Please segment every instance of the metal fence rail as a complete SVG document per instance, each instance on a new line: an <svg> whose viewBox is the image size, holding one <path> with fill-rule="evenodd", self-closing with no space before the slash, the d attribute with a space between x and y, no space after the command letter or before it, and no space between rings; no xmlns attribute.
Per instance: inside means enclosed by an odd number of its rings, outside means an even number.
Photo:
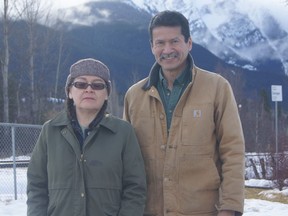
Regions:
<svg viewBox="0 0 288 216"><path fill-rule="evenodd" d="M25 185L26 179L26 170L29 163L30 157L39 135L42 127L41 125L15 124L7 123L0 123L0 188L0 199L17 199L18 191L19 190L22 192L20 194L26 193ZM18 185L17 183L20 178L22 178Z"/></svg>

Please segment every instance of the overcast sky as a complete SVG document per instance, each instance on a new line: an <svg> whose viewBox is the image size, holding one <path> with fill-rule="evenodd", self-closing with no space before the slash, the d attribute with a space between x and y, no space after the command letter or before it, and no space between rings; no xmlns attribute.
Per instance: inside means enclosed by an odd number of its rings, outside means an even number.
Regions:
<svg viewBox="0 0 288 216"><path fill-rule="evenodd" d="M96 1L100 1L98 0L50 0L54 5L57 8L66 8L68 7L82 4L86 2ZM275 2L279 2L284 5L286 0L245 0L242 2L247 2L248 4L252 2L255 3L257 3L268 6L268 5L273 7L274 5L275 7ZM136 2L142 2L142 0L136 0Z"/></svg>
<svg viewBox="0 0 288 216"><path fill-rule="evenodd" d="M256 5L261 6L267 10L269 10L273 16L279 19L277 20L282 20L282 25L285 25L285 29L287 29L288 27L288 22L286 22L286 17L288 17L288 0L238 0L238 4L240 4L242 9L246 11L250 14L254 14L254 8ZM45 2L52 5L52 10L56 11L58 9L62 8L66 8L74 6L81 5L87 2L98 1L102 1L100 0L51 0L49 1L43 1ZM135 3L140 7L144 0L134 0ZM2 14L3 6L3 1L0 0L0 11L1 9L0 14ZM200 0L203 1L207 1L209 2L211 0ZM186 1L188 0L183 0Z"/></svg>
<svg viewBox="0 0 288 216"><path fill-rule="evenodd" d="M50 0L53 1L53 4L55 8L65 8L78 5L82 4L86 2L97 1L95 0Z"/></svg>

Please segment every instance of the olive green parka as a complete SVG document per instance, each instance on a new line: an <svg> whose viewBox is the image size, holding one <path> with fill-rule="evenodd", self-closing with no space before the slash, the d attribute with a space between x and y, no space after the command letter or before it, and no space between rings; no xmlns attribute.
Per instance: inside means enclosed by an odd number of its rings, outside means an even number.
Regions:
<svg viewBox="0 0 288 216"><path fill-rule="evenodd" d="M121 216L142 216L144 208L146 195L146 180L143 160L141 153L134 131L130 124L107 114L95 128L90 132L83 145L83 152L80 151L79 143L74 133L66 112L62 112L58 116L44 124L30 161L27 174L27 192L28 216Z"/></svg>

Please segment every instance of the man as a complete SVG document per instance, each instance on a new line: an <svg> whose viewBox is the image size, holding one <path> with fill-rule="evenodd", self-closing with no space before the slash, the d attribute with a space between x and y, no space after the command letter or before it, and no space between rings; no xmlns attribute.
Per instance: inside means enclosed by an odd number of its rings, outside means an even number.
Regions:
<svg viewBox="0 0 288 216"><path fill-rule="evenodd" d="M132 123L135 129L145 162L147 177L148 195L146 205L145 216L227 216L242 215L244 202L244 138L236 104L230 84L224 78L217 74L202 70L194 65L190 52L192 48L192 41L190 33L188 20L181 14L175 11L163 11L152 18L149 26L151 49L156 61L151 70L149 76L132 86L126 93L123 118Z"/></svg>

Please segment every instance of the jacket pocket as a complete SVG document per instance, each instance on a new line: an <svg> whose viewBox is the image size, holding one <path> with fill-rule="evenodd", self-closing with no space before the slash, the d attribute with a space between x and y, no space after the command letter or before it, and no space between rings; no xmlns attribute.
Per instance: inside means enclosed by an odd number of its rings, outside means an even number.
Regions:
<svg viewBox="0 0 288 216"><path fill-rule="evenodd" d="M181 141L183 145L198 145L210 142L214 139L215 128L213 110L212 104L209 103L205 104L198 104L185 107L184 106L183 113L181 132Z"/></svg>
<svg viewBox="0 0 288 216"><path fill-rule="evenodd" d="M154 131L155 126L154 122L154 118L149 116L145 117L140 117L140 115L136 121L132 123L134 128L135 128L136 135L139 142L140 146L151 146L153 145L153 141L155 130Z"/></svg>
<svg viewBox="0 0 288 216"><path fill-rule="evenodd" d="M217 169L213 160L209 156L205 155L190 155L190 157L185 156L179 159L179 180L178 201L180 211L187 214L198 213L210 213L216 211L215 206L218 200L219 195L220 179Z"/></svg>

